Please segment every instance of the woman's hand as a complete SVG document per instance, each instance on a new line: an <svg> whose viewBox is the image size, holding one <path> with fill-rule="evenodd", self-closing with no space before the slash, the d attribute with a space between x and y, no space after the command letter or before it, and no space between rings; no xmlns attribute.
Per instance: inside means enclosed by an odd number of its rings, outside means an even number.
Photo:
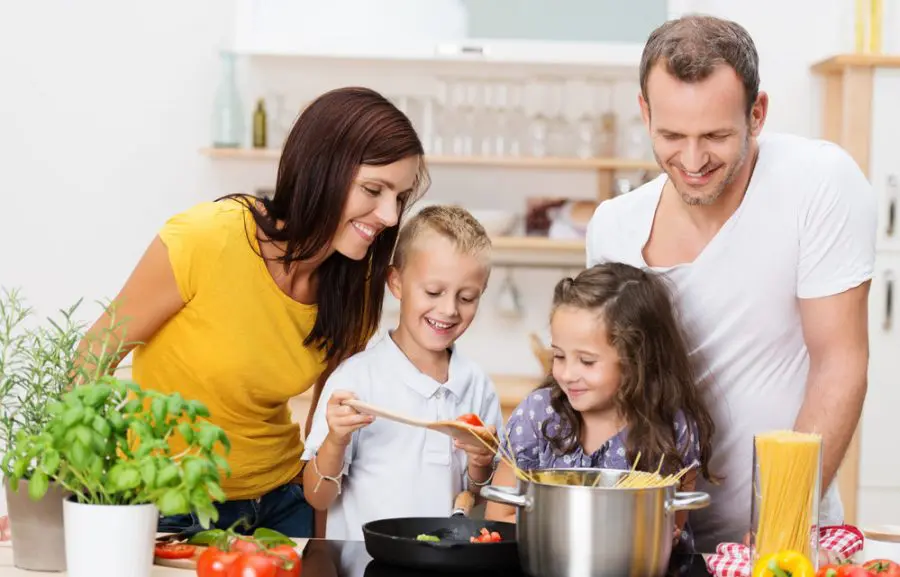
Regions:
<svg viewBox="0 0 900 577"><path fill-rule="evenodd" d="M374 416L361 414L353 408L342 404L344 401L358 398L350 391L336 390L329 399L326 409L326 419L329 429L329 433L326 440L340 447L346 447L350 442L352 433L357 430L368 425L374 421Z"/></svg>
<svg viewBox="0 0 900 577"><path fill-rule="evenodd" d="M11 539L11 530L8 516L2 516L0 519L0 541L7 541Z"/></svg>
<svg viewBox="0 0 900 577"><path fill-rule="evenodd" d="M464 442L454 438L454 444L455 448L461 449L467 454L469 466L481 468L491 467L493 464L495 452L489 449L483 444L474 439L468 439ZM489 426L484 428L490 433L489 438L496 438L496 427Z"/></svg>

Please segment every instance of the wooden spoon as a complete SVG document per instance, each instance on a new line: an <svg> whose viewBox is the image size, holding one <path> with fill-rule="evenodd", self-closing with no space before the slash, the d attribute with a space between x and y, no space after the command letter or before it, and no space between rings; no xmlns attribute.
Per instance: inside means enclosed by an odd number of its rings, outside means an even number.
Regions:
<svg viewBox="0 0 900 577"><path fill-rule="evenodd" d="M378 417L416 427L424 428L442 433L461 441L481 443L476 439L471 439L472 435L478 437L485 441L496 451L497 445L497 438L485 427L476 427L463 422L454 420L432 421L426 421L399 414L355 399L343 400L343 405L349 406L361 413Z"/></svg>

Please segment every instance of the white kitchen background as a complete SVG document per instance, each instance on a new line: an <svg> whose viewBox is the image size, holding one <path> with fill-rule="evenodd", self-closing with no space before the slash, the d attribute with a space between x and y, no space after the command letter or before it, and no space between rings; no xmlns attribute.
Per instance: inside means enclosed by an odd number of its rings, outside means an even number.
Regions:
<svg viewBox="0 0 900 577"><path fill-rule="evenodd" d="M726 0L643 0L627 14L618 2L590 0L554 1L552 14L543 0L476 0L345 0L328 2L269 0L269 18L258 0L164 0L138 5L108 0L0 2L0 287L20 286L36 310L46 315L84 296L90 299L112 298L163 221L174 212L227 193L272 186L277 160L212 158L199 152L212 144L214 99L221 80L220 50L232 47L272 52L290 48L348 55L342 59L260 55L239 57L237 74L247 129L244 145L249 145L252 111L258 98L264 98L269 117L269 146L275 149L302 103L326 90L348 84L368 86L415 104L442 93L441 78L481 83L550 78L585 79L591 69L579 65L533 64L512 61L561 56L532 43L509 43L506 64L421 59L422 47L441 43L447 56L457 49L463 7L496 38L513 4L540 15L541 28L528 28L527 19L517 27L519 35L641 43L647 31L670 15L696 10L735 19L749 29L760 51L762 84L772 100L766 130L819 135L819 87L808 66L832 54L852 51L852 0L761 0L749 4ZM527 334L545 331L553 283L575 268L510 268L524 314L520 319L502 315L497 305L506 269L496 269L478 319L459 345L492 374L537 375L540 367L531 350ZM426 201L458 202L470 208L523 211L527 196L556 196L595 199L598 187L596 171L431 165L432 185ZM625 123L637 113L636 70L602 97ZM892 497L887 510L881 501L860 502L862 520L900 519L900 499ZM562 55L571 60L589 61L593 55L588 46ZM900 9L886 14L886 29L900 30ZM610 59L639 57L639 49L606 53ZM886 50L900 51L896 35L885 34ZM569 112L574 116L581 101L569 101ZM86 320L97 312L97 306L83 309ZM639 4L649 10L643 17L636 11ZM476 25L469 36L483 33ZM384 323L395 321L389 311Z"/></svg>

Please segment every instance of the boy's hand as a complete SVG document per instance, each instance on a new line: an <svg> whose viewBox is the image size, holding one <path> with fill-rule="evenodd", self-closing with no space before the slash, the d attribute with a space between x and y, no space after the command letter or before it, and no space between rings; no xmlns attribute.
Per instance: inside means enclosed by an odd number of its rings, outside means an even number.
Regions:
<svg viewBox="0 0 900 577"><path fill-rule="evenodd" d="M0 517L0 541L6 541L11 539L11 533L9 520L8 516Z"/></svg>
<svg viewBox="0 0 900 577"><path fill-rule="evenodd" d="M462 450L467 454L469 466L473 466L481 468L491 467L493 464L495 452L487 448L485 445L474 439L462 441L454 438L454 446ZM490 432L490 438L496 438L496 427L489 426L484 428Z"/></svg>
<svg viewBox="0 0 900 577"><path fill-rule="evenodd" d="M329 433L326 439L340 447L346 447L350 442L352 433L374 421L374 417L360 413L350 406L341 405L343 401L358 398L352 392L339 390L334 392L327 403L326 414L326 419L329 429Z"/></svg>

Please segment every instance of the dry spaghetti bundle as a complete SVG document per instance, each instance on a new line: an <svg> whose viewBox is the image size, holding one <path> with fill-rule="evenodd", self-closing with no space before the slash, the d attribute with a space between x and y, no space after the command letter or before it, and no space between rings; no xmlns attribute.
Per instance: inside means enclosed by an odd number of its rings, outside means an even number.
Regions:
<svg viewBox="0 0 900 577"><path fill-rule="evenodd" d="M756 466L754 487L755 507L758 512L755 536L755 552L761 556L785 550L796 550L810 558L813 532L819 522L814 516L818 504L821 470L821 449L822 443L820 435L790 431L775 431L755 437L755 458Z"/></svg>

